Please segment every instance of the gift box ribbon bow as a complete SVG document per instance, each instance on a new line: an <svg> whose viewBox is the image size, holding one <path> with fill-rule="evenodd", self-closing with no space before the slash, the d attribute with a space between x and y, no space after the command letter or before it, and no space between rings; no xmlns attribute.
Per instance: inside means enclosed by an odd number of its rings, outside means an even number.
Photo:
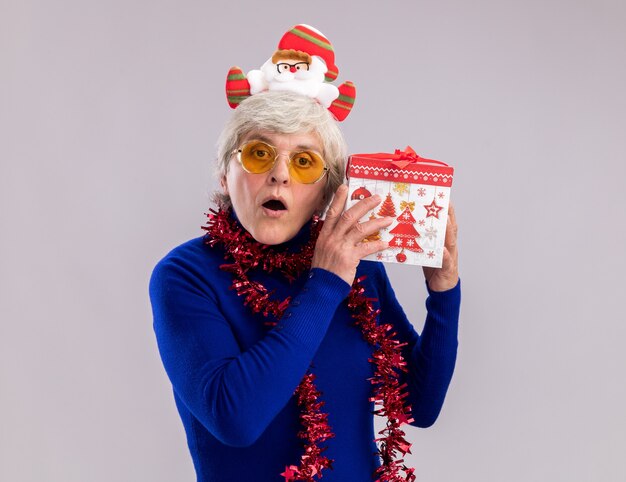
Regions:
<svg viewBox="0 0 626 482"><path fill-rule="evenodd" d="M439 164L445 166L449 165L440 161L419 157L415 151L409 146L408 146L402 151L397 148L393 154L387 153L359 154L358 157L386 160L390 160L391 164L401 169L405 168L408 165L416 163L430 163Z"/></svg>

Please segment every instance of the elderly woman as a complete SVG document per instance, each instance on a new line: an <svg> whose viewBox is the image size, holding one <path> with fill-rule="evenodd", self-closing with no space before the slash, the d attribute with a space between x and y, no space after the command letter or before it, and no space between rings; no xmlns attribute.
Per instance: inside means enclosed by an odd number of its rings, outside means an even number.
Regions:
<svg viewBox="0 0 626 482"><path fill-rule="evenodd" d="M365 237L391 224L390 217L358 223L364 214L381 202L375 195L343 211L347 195L344 177L347 147L334 119L325 108L311 98L287 92L268 92L252 96L241 103L226 126L218 142L218 170L223 191L218 194L220 210L211 214L206 235L187 242L171 251L156 265L150 284L156 339L185 430L198 481L224 482L297 480L366 481L404 468L409 481L413 470L392 461L408 451L399 426L404 422L417 427L429 427L438 416L453 372L456 357L460 286L457 272L456 225L450 208L442 269L425 268L427 317L421 336L414 330L398 302L381 263L359 260L386 247L382 241L362 242ZM381 450L376 446L373 422L374 398L385 400L389 420ZM385 371L381 361L394 363L396 375ZM374 330L386 323L393 327L386 335ZM406 411L396 408L403 400L402 390L406 390ZM324 222L316 219L328 207ZM379 381L379 397L372 395Z"/></svg>

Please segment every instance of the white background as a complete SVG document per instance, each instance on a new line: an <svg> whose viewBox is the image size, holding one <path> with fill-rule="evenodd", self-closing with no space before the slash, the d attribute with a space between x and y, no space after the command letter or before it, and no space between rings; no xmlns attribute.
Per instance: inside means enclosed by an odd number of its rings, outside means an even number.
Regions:
<svg viewBox="0 0 626 482"><path fill-rule="evenodd" d="M231 2L144 0L0 0L0 480L14 482L195 481L182 427L154 340L147 286L152 267L171 248L201 233L213 180L214 142L229 113L223 85L230 65L257 69L272 53L281 35L295 23L309 23L324 32L335 46L340 81L353 80L358 88L355 110L342 125L352 152L380 152L411 145L422 156L446 161L456 168L452 198L458 214L463 300L457 368L439 421L429 430L408 427L419 482L626 481L626 420L624 270L626 241L624 179L626 172L626 4L620 0L333 2ZM389 266L393 284L418 330L423 324L425 291L419 267Z"/></svg>

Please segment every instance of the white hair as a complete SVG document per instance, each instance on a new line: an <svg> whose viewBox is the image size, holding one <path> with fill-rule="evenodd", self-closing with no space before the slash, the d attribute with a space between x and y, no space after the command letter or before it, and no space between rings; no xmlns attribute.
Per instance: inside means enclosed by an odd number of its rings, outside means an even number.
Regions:
<svg viewBox="0 0 626 482"><path fill-rule="evenodd" d="M326 178L319 182L326 182L324 198L327 204L336 190L343 183L347 156L347 146L336 121L328 110L311 98L291 92L270 91L257 94L247 98L240 103L220 134L217 144L217 175L220 180L227 174L234 150L240 147L240 143L247 134L254 131L267 131L280 134L311 133L317 134L322 142L323 150L322 154L329 168ZM225 193L217 192L214 197L219 204L230 205L230 199Z"/></svg>

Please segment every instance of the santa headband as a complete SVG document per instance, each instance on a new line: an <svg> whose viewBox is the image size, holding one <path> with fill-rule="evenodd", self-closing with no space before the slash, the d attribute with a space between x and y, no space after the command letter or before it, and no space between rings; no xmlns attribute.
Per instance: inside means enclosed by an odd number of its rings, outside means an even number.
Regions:
<svg viewBox="0 0 626 482"><path fill-rule="evenodd" d="M236 108L245 98L263 91L290 91L313 98L330 111L338 121L343 121L351 111L356 95L356 90L353 82L347 81L337 87L331 83L337 78L339 70L335 64L335 55L332 45L324 35L313 27L299 23L283 35L278 44L278 48L259 70L250 70L246 76L240 67L232 67L229 71L226 82L226 92L227 100L231 108Z"/></svg>

